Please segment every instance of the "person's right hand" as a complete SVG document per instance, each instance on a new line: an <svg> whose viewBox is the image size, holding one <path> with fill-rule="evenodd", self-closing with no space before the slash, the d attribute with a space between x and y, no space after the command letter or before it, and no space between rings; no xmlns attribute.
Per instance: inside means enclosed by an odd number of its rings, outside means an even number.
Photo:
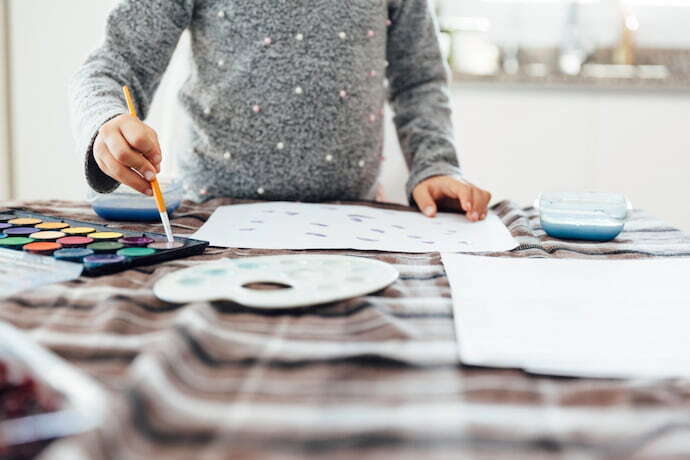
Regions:
<svg viewBox="0 0 690 460"><path fill-rule="evenodd" d="M100 128L93 147L94 157L98 165L103 172L114 179L144 194L152 195L152 191L149 183L160 170L162 156L157 134L154 130L137 118L127 114L123 114L107 122Z"/></svg>

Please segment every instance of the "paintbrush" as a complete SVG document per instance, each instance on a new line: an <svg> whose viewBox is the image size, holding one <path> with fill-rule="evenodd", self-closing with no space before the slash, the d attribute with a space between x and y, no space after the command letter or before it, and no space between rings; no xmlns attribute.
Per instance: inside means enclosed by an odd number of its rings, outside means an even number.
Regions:
<svg viewBox="0 0 690 460"><path fill-rule="evenodd" d="M155 176L150 182L151 187L157 208L160 214L162 223L164 227L167 239L169 243L173 243L174 239L164 198L158 181ZM131 92L128 86L124 86L123 91L130 115L138 118L137 112Z"/></svg>

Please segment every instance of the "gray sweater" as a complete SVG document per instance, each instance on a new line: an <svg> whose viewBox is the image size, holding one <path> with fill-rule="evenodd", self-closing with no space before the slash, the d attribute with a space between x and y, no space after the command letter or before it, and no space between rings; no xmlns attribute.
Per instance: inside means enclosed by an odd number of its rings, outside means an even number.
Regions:
<svg viewBox="0 0 690 460"><path fill-rule="evenodd" d="M122 0L109 17L105 43L90 56L74 79L71 90L73 121L79 151L86 154L86 178L93 190L110 193L119 184L100 171L92 155L93 142L101 124L127 111L121 88L125 83L131 87L141 116L145 117L180 36L187 29L191 31L193 58L191 74L178 94L189 117L192 143L178 163L187 197L197 201L223 196L247 199L316 201L372 199L380 168L383 143L382 113L385 101L390 100L396 115L395 122L402 149L412 172L407 185L408 197L417 183L434 175L460 175L450 116L446 69L439 47L437 27L427 0Z"/></svg>

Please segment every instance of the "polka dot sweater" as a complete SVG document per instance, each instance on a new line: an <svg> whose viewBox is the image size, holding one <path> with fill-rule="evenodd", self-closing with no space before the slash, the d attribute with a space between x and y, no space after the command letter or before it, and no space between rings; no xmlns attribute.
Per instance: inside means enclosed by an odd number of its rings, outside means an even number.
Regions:
<svg viewBox="0 0 690 460"><path fill-rule="evenodd" d="M122 0L109 16L105 42L87 60L73 80L71 91L73 122L79 151L86 154L86 178L93 190L110 193L118 184L99 170L92 153L93 142L101 124L127 111L120 87L130 85L140 113L144 117L181 35L188 28L192 39L192 72L178 95L190 119L190 144L179 160L179 172L188 198L199 201L221 196L249 199L313 201L373 199L382 160L384 102L391 101L400 143L412 173L407 185L408 197L417 183L434 175L460 175L450 116L446 68L440 53L436 22L426 0Z"/></svg>

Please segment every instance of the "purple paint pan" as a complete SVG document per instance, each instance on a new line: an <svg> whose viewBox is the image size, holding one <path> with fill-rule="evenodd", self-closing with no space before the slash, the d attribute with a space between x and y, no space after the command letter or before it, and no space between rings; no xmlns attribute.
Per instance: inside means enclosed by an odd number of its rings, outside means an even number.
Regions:
<svg viewBox="0 0 690 460"><path fill-rule="evenodd" d="M9 236L15 236L19 237L28 236L39 231L39 230L34 227L14 227L12 228L8 228L2 231Z"/></svg>
<svg viewBox="0 0 690 460"><path fill-rule="evenodd" d="M12 228L12 225L10 224L4 223L0 223L0 231L2 231L9 228Z"/></svg>
<svg viewBox="0 0 690 460"><path fill-rule="evenodd" d="M143 237L126 237L119 239L119 243L129 247L147 247L149 244L154 243L154 240L150 238L142 236Z"/></svg>
<svg viewBox="0 0 690 460"><path fill-rule="evenodd" d="M93 255L85 257L83 260L84 265L88 268L94 268L106 265L121 263L125 261L125 257L113 254L104 254L100 255Z"/></svg>

